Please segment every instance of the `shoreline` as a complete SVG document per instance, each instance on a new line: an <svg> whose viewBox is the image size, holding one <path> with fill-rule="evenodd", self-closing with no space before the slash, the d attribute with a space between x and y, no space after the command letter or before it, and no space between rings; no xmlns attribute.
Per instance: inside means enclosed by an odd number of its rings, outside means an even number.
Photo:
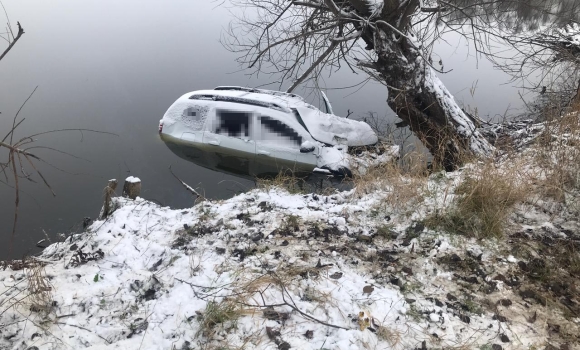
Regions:
<svg viewBox="0 0 580 350"><path fill-rule="evenodd" d="M535 344L549 338L548 330L534 329L519 321L523 316L524 301L504 286L487 295L474 291L471 312L464 308L468 299L462 290L465 280L439 262L443 256L468 262L478 252L483 266L496 257L473 239L464 239L430 230L417 224L420 213L409 218L371 214L371 208L381 202L384 192L357 197L354 191L326 196L288 193L280 189L254 190L224 201L206 201L186 210L172 210L142 199L114 198L119 206L107 220L95 221L86 232L50 246L41 254L42 270L51 286L51 307L29 315L35 319L8 324L6 317L22 317L30 306L25 303L15 306L3 314L2 344L7 348L21 348L24 344L42 349L57 349L65 347L99 349L122 347L126 349L197 348L203 343L240 345L253 341L251 348L280 348L281 344L308 349L358 347L368 344L397 348L445 346L459 343L500 345L506 349ZM9 268L1 272L3 302L30 278L30 271ZM212 305L216 308L231 307L233 314L218 320L209 320ZM500 311L494 314L479 305L480 297L497 301ZM517 259L506 254L495 273L517 266ZM449 173L445 176L452 182L459 173ZM389 343L400 334L399 347ZM538 320L551 316L540 310ZM38 328L44 317L46 330ZM244 296L233 305L228 304L231 300ZM487 284L479 276L476 283ZM379 228L389 223L388 231Z"/></svg>

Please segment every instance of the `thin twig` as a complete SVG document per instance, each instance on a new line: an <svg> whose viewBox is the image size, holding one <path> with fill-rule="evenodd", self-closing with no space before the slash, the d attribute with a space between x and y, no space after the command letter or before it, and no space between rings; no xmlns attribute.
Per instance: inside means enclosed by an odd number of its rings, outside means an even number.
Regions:
<svg viewBox="0 0 580 350"><path fill-rule="evenodd" d="M18 33L17 35L6 49L0 56L0 59L1 61L12 48L24 33L24 32L19 22L17 22L18 30L19 28Z"/></svg>
<svg viewBox="0 0 580 350"><path fill-rule="evenodd" d="M197 191L182 180L176 175L173 172L171 168L171 166L169 166L169 170L172 175L190 192L198 197L198 199L203 200L207 199Z"/></svg>
<svg viewBox="0 0 580 350"><path fill-rule="evenodd" d="M84 327L72 324L60 322L56 322L54 323L66 326L70 326L78 328L92 333L94 334L105 341L108 344L112 344L112 342L98 334Z"/></svg>

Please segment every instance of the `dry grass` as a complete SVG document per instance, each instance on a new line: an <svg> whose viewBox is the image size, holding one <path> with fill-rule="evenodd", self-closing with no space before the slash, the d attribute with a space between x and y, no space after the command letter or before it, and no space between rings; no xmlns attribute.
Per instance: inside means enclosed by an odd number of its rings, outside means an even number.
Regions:
<svg viewBox="0 0 580 350"><path fill-rule="evenodd" d="M353 182L356 190L353 198L357 199L365 195L379 191L384 191L385 195L382 204L387 208L396 212L407 212L414 205L423 201L424 190L426 187L429 171L427 154L420 151L413 151L406 154L400 159L378 164L372 167L365 169L364 173L353 173Z"/></svg>
<svg viewBox="0 0 580 350"><path fill-rule="evenodd" d="M403 336L403 334L399 331L386 326L380 325L382 326L378 326L376 330L376 334L378 338L387 341L390 346L394 348L398 348Z"/></svg>
<svg viewBox="0 0 580 350"><path fill-rule="evenodd" d="M476 164L472 169L466 170L461 181L455 190L455 198L449 209L442 213L432 216L425 221L429 227L441 228L447 231L480 238L498 238L503 236L509 218L517 203L523 202L529 195L528 186L532 179L524 169L522 162L514 161L505 162L501 167L497 165L492 161Z"/></svg>
<svg viewBox="0 0 580 350"><path fill-rule="evenodd" d="M560 117L552 116L547 117L546 127L542 135L538 138L536 146L536 158L537 166L543 170L542 194L554 199L565 204L576 206L577 211L580 208L575 201L568 203L571 193L580 190L580 103L576 103L573 107L571 112Z"/></svg>
<svg viewBox="0 0 580 350"><path fill-rule="evenodd" d="M207 338L211 338L219 331L224 329L226 330L231 329L236 327L236 322L243 314L240 304L228 299L224 299L220 302L212 301L208 302L205 310L198 315L199 329L197 336L203 336Z"/></svg>
<svg viewBox="0 0 580 350"><path fill-rule="evenodd" d="M47 314L51 311L53 302L52 287L46 274L44 265L41 263L36 263L27 268L26 270L28 285L28 290L29 294L27 299L30 304L30 310L36 312Z"/></svg>
<svg viewBox="0 0 580 350"><path fill-rule="evenodd" d="M282 188L293 194L306 192L306 183L305 178L298 176L293 172L288 170L289 171L282 171L273 177L261 178L256 179L257 188L261 189L270 190L274 188Z"/></svg>

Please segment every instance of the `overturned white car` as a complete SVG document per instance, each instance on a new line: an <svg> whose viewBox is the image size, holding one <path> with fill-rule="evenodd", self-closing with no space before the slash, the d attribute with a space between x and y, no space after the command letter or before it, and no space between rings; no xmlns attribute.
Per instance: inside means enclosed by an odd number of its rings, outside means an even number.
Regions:
<svg viewBox="0 0 580 350"><path fill-rule="evenodd" d="M339 175L350 175L347 151L348 146L362 146L375 144L378 140L377 135L366 123L339 117L332 114L332 109L325 97L327 114L307 103L299 95L267 90L238 87L218 87L213 90L202 90L187 93L174 102L160 121L159 130L161 137L174 152L203 166L232 173L256 176L273 173L286 169L299 173L316 171L329 172Z"/></svg>

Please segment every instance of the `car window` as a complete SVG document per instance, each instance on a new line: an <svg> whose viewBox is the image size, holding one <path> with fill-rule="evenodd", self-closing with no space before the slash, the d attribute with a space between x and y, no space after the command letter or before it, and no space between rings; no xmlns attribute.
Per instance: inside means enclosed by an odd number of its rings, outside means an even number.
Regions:
<svg viewBox="0 0 580 350"><path fill-rule="evenodd" d="M285 147L299 148L302 143L302 138L295 130L284 123L267 116L259 116L259 140L266 143L287 146Z"/></svg>
<svg viewBox="0 0 580 350"><path fill-rule="evenodd" d="M222 135L239 138L250 138L250 131L251 113L237 111L221 110L216 110L216 118L210 127L210 131Z"/></svg>
<svg viewBox="0 0 580 350"><path fill-rule="evenodd" d="M193 130L198 131L202 130L207 115L208 109L207 107L193 106L195 107L189 107L183 110L182 117L182 121Z"/></svg>

